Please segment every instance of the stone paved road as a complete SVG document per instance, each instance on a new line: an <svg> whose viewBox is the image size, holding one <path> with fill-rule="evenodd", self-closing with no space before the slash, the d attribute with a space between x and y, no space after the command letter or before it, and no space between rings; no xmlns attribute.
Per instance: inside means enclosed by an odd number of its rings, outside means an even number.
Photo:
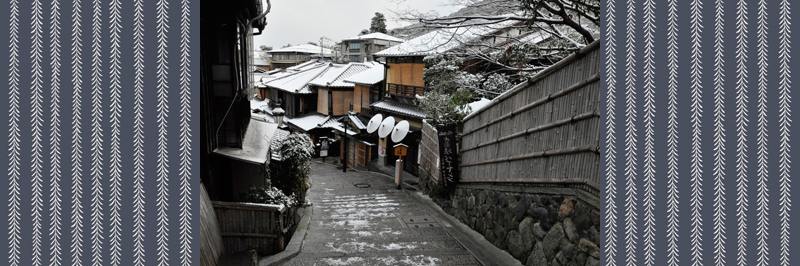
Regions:
<svg viewBox="0 0 800 266"><path fill-rule="evenodd" d="M392 179L384 175L367 172L357 172L350 170L346 173L327 164L312 162L312 187L309 191L308 198L313 204L309 226L299 254L294 258L282 265L320 266L325 265L479 265L476 259L454 238L442 228L443 223L433 218L425 207L419 204L409 195L402 191L396 189Z"/></svg>

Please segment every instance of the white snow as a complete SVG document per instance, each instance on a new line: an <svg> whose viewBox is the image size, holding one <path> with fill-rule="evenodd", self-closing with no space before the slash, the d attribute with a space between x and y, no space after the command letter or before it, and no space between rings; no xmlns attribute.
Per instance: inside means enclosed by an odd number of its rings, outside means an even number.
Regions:
<svg viewBox="0 0 800 266"><path fill-rule="evenodd" d="M320 54L320 52L326 55L333 54L332 50L326 48L322 48L319 46L308 44L304 44L300 45L283 48L277 49L265 52L269 54L280 53L292 53L297 52L297 53Z"/></svg>
<svg viewBox="0 0 800 266"><path fill-rule="evenodd" d="M371 33L355 37L347 38L342 40L342 41L355 40L360 40L375 39L391 41L396 42L403 42L404 40L393 36L378 32L374 33Z"/></svg>
<svg viewBox="0 0 800 266"><path fill-rule="evenodd" d="M385 68L382 64L377 63L373 63L373 65L370 69L345 79L343 80L346 82L365 85L373 85L380 82L384 80Z"/></svg>

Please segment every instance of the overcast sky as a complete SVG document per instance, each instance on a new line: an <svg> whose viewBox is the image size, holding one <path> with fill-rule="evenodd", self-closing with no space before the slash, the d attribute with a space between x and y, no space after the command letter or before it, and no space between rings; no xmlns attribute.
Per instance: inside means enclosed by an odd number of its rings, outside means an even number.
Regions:
<svg viewBox="0 0 800 266"><path fill-rule="evenodd" d="M262 34L254 37L255 47L265 45L279 48L287 44L297 45L312 41L318 43L321 36L325 36L338 42L345 38L354 37L363 29L369 29L371 19L376 11L382 13L387 17L387 30L408 24L394 20L392 10L414 9L422 12L434 11L441 15L446 15L458 10L458 7L449 6L447 0L270 0L273 6L267 17L267 25Z"/></svg>

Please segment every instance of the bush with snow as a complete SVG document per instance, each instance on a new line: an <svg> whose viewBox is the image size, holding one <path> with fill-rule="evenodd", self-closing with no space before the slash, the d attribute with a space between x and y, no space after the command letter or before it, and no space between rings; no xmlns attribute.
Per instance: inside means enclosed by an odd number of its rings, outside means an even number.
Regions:
<svg viewBox="0 0 800 266"><path fill-rule="evenodd" d="M270 167L271 182L273 186L281 190L286 194L296 194L301 196L300 200L304 200L303 196L305 192L311 185L308 178L311 172L310 163L314 151L314 147L312 142L308 135L295 132L287 136L279 145L279 147L275 147L281 154L282 161L273 162Z"/></svg>
<svg viewBox="0 0 800 266"><path fill-rule="evenodd" d="M278 205L283 205L287 207L291 207L296 206L298 202L294 194L287 196L284 192L279 189L274 187L253 186L249 188L248 192L243 195L244 200L248 202L260 203Z"/></svg>

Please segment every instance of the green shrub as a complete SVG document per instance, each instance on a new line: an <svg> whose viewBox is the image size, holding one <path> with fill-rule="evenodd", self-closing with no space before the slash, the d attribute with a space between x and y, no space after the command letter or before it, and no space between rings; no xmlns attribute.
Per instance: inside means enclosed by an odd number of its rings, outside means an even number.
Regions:
<svg viewBox="0 0 800 266"><path fill-rule="evenodd" d="M303 201L305 193L311 185L308 178L311 172L310 163L314 150L312 142L308 135L300 133L291 133L284 141L279 144L281 146L274 148L278 149L281 155L282 161L271 163L270 168L271 184L275 187L281 190L285 194L291 195L293 194L298 195L298 200Z"/></svg>

